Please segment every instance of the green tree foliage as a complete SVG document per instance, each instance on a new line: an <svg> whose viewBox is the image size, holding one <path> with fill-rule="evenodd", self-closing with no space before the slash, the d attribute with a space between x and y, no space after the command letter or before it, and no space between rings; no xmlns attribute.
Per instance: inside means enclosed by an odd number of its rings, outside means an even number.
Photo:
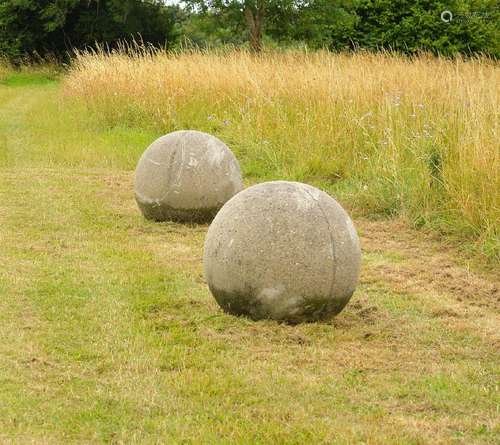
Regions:
<svg viewBox="0 0 500 445"><path fill-rule="evenodd" d="M500 56L500 24L498 0L453 0L447 1L423 0L186 0L191 12L183 27L183 34L198 44L241 43L249 39L252 43L252 29L247 19L248 10L259 19L261 37L282 44L304 43L313 48L323 47L334 50L354 48L381 49L390 49L410 54L423 50L446 55L459 53L470 54L480 52L496 57ZM441 15L443 11L451 11L452 20L443 21ZM259 49L260 45L251 44L254 49Z"/></svg>
<svg viewBox="0 0 500 445"><path fill-rule="evenodd" d="M485 53L498 58L500 54L500 9L497 0L183 0L184 8L177 6L167 6L165 0L0 0L0 56L6 56L14 60L25 55L54 53L59 56L75 48L91 46L98 42L112 46L119 40L135 38L156 45L174 46L180 34L197 46L239 45L248 43L253 50L259 51L264 43L275 45L291 45L304 44L311 48L327 48L333 50L364 48L371 50L390 49L410 54L423 50L443 55ZM443 11L451 11L451 16L440 17Z"/></svg>
<svg viewBox="0 0 500 445"><path fill-rule="evenodd" d="M267 32L279 41L302 42L313 48L345 49L351 46L351 40L357 20L356 16L353 12L353 5L351 0L308 0L310 1L293 2L293 7L288 10L294 13L281 16L276 15L273 19ZM278 36L275 31L283 26L287 31L286 35Z"/></svg>
<svg viewBox="0 0 500 445"><path fill-rule="evenodd" d="M197 30L194 34L188 36L196 43L201 43L205 40L209 43L239 43L245 40L249 40L251 48L256 51L261 51L265 22L269 34L272 24L279 22L284 25L283 18L291 13L297 2L293 0L184 0L194 17L194 23L189 23L186 29L190 31ZM283 27L276 32L278 36L287 35L286 29ZM201 28L196 28L193 24L201 26Z"/></svg>
<svg viewBox="0 0 500 445"><path fill-rule="evenodd" d="M296 25L305 19L308 11L304 6L310 2L303 0L184 0L190 13L188 18L183 24L183 34L196 45L241 44L248 41L254 50L260 50L263 39L281 44L291 43L303 37ZM325 4L331 0L326 0Z"/></svg>
<svg viewBox="0 0 500 445"><path fill-rule="evenodd" d="M473 1L456 0L448 1L422 0L417 1L405 0L358 0L353 11L358 17L351 40L361 47L372 49L387 48L407 53L425 50L446 55L461 53L467 54L482 52L499 57L499 15L498 2L489 0ZM451 15L447 13L442 17L443 11L449 11Z"/></svg>
<svg viewBox="0 0 500 445"><path fill-rule="evenodd" d="M13 59L36 53L42 56L48 54L60 55L74 48L79 48L105 42L112 45L115 41L133 38L139 38L157 45L167 45L176 39L175 26L177 8L164 6L163 2L153 0L0 0L0 54Z"/></svg>

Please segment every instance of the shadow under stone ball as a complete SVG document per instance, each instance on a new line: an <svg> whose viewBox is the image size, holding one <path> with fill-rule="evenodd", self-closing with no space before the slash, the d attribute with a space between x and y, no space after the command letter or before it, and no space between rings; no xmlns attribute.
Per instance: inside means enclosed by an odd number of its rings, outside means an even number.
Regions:
<svg viewBox="0 0 500 445"><path fill-rule="evenodd" d="M217 215L209 228L205 242L204 255L205 278L214 297L224 310L235 315L245 315L253 319L271 319L293 323L325 319L340 312L348 302L356 287L359 277L361 254L357 233L350 218L341 206L327 194L314 187L296 182L277 181L259 184L242 191L226 203Z"/></svg>
<svg viewBox="0 0 500 445"><path fill-rule="evenodd" d="M151 144L142 155L135 172L135 197L140 210L147 219L158 221L201 222L210 221L222 206L243 187L239 164L231 150L221 141L215 137L199 131L188 130L174 132L161 137Z"/></svg>

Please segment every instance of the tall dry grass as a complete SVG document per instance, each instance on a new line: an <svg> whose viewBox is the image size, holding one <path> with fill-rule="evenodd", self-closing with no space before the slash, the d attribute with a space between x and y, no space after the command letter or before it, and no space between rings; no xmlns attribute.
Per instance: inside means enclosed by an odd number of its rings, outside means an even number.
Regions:
<svg viewBox="0 0 500 445"><path fill-rule="evenodd" d="M271 53L255 56L245 52L207 53L196 52L173 55L154 51L137 50L134 54L81 53L72 66L64 84L65 95L87 103L89 111L108 125L148 126L163 132L184 128L195 128L215 133L227 142L240 158L247 175L260 178L288 178L318 183L336 193L353 208L369 213L405 214L417 224L425 224L461 238L473 238L490 257L500 257L500 155L498 131L499 117L499 66L490 60L446 60L423 56L411 60L387 54L334 55L326 52L304 53L295 52Z"/></svg>
<svg viewBox="0 0 500 445"><path fill-rule="evenodd" d="M4 80L12 73L13 69L10 63L5 59L1 57L0 58L0 82Z"/></svg>

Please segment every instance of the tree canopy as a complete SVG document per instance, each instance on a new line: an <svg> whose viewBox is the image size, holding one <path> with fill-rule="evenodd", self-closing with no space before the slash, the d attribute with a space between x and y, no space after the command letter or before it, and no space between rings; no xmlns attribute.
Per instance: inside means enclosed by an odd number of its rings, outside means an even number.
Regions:
<svg viewBox="0 0 500 445"><path fill-rule="evenodd" d="M423 50L445 55L485 53L495 57L500 56L500 10L496 0L371 0L184 0L179 4L169 4L164 0L0 0L0 55L13 59L35 54L48 54L63 55L72 49L86 47L101 43L112 46L121 40L139 39L150 44L172 48L188 40L197 46L246 45L257 52L265 45L277 46L306 45L311 48L326 48L334 51L364 48L371 50L390 49L410 54Z"/></svg>
<svg viewBox="0 0 500 445"><path fill-rule="evenodd" d="M277 44L292 44L300 42L312 48L327 48L333 50L364 48L372 50L389 49L406 53L413 53L423 50L445 55L483 53L498 57L500 53L500 10L497 0L452 0L445 2L438 0L185 0L192 13L184 26L184 33L198 44L241 43L246 39L250 41L251 47L258 50L262 43L255 43L256 38L265 39ZM250 15L258 18L260 29L258 34L254 35L251 21L244 19ZM452 15L441 16L446 11Z"/></svg>
<svg viewBox="0 0 500 445"><path fill-rule="evenodd" d="M80 48L101 43L113 44L119 40L138 38L155 45L168 45L176 41L175 26L177 8L165 6L163 2L154 0L0 0L0 53L12 58L37 53L41 55L51 54L60 55L75 48Z"/></svg>

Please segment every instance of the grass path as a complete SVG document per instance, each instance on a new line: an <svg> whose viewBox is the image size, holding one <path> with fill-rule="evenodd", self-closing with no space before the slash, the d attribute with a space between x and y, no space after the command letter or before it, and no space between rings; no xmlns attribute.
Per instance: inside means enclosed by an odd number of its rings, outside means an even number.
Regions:
<svg viewBox="0 0 500 445"><path fill-rule="evenodd" d="M60 102L57 83L0 86L0 443L357 443L382 444L459 443L498 443L500 403L498 382L500 334L500 279L491 272L474 270L450 248L409 229L400 221L357 221L364 251L362 282L349 307L332 322L291 327L270 322L252 322L222 314L203 283L201 257L206 227L148 223L141 218L132 197L132 166L153 135L129 128L106 129L90 126Z"/></svg>

